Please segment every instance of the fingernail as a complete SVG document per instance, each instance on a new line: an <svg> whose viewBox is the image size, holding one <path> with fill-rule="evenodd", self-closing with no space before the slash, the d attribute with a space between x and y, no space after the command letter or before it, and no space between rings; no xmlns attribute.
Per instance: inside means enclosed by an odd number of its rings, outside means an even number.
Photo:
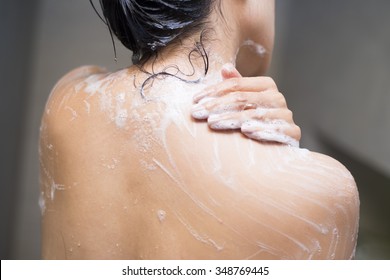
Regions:
<svg viewBox="0 0 390 280"><path fill-rule="evenodd" d="M198 102L206 96L212 93L214 91L210 90L206 90L201 92L200 92L194 95L193 97L193 101L196 103Z"/></svg>
<svg viewBox="0 0 390 280"><path fill-rule="evenodd" d="M233 72L235 69L234 65L231 63L227 63L223 65L222 69L229 72Z"/></svg>
<svg viewBox="0 0 390 280"><path fill-rule="evenodd" d="M191 112L192 117L196 119L207 119L209 115L209 113L204 106L200 105L194 105Z"/></svg>

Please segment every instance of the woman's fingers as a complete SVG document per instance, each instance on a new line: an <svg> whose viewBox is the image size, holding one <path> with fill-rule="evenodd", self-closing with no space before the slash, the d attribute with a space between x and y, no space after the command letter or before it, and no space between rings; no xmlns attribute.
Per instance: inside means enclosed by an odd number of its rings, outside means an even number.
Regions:
<svg viewBox="0 0 390 280"><path fill-rule="evenodd" d="M301 135L300 128L294 124L293 125L281 122L275 123L268 123L260 121L252 121L254 120L243 123L241 127L241 132L248 137L255 140L269 142L275 142L284 144L295 147L299 147L299 142Z"/></svg>
<svg viewBox="0 0 390 280"><path fill-rule="evenodd" d="M286 101L284 97L281 93L272 91L265 91L260 93L246 92L233 92L228 95L216 98L214 97L207 97L202 100L197 104L193 106L192 111L192 116L196 119L207 119L210 115L224 113L224 112L243 111L251 109L264 108L287 108Z"/></svg>
<svg viewBox="0 0 390 280"><path fill-rule="evenodd" d="M255 123L259 122L271 125L276 124L285 124L289 125L293 124L292 112L287 109L253 109L249 110L236 112L229 112L213 114L208 117L208 124L210 128L217 129L234 129L241 128L242 125L251 121L254 121ZM250 132L251 128L249 124L244 130L245 131ZM232 125L233 123L238 125ZM256 130L256 127L252 128ZM232 124L227 124L230 122Z"/></svg>
<svg viewBox="0 0 390 280"><path fill-rule="evenodd" d="M241 132L248 137L260 141L272 141L287 144L296 147L301 137L301 131L299 127L294 124L291 110L285 109L253 109L239 112L229 112L221 114L214 114L209 116L208 121L209 127L216 130L229 130L241 128Z"/></svg>
<svg viewBox="0 0 390 280"><path fill-rule="evenodd" d="M264 91L271 90L277 91L277 87L275 83L271 77L236 77L224 80L216 85L207 88L193 97L193 102L197 103L202 99L206 97L218 97L223 96L232 92L260 92Z"/></svg>
<svg viewBox="0 0 390 280"><path fill-rule="evenodd" d="M242 123L241 128L241 132L247 136L254 139L259 140L270 141L271 132L273 132L275 137L281 138L280 135L281 134L293 139L299 142L301 137L301 131L299 127L294 123L293 119L293 115L291 111L287 109L273 109L269 110L263 110L263 113L258 110L246 121ZM273 140L279 142L281 141Z"/></svg>
<svg viewBox="0 0 390 280"><path fill-rule="evenodd" d="M224 65L223 66L221 71L222 77L224 80L234 78L238 78L242 77L241 75L232 63L228 63Z"/></svg>

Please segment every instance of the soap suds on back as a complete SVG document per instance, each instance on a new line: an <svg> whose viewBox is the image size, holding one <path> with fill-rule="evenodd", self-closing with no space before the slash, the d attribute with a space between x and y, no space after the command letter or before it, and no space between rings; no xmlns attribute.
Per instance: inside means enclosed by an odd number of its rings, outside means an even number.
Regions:
<svg viewBox="0 0 390 280"><path fill-rule="evenodd" d="M163 222L165 220L166 216L167 215L165 211L160 209L160 210L157 211L157 216L160 222Z"/></svg>
<svg viewBox="0 0 390 280"><path fill-rule="evenodd" d="M256 142L248 139L248 146L243 145L240 138L236 137L231 149L224 149L225 138L215 134L204 148L210 152L202 160L194 156L201 145L188 146L184 157L180 152L186 142L175 142L176 133L195 142L200 132L199 124L193 121L189 114L192 104L192 95L206 86L203 82L195 87L168 77L162 83L157 80L152 92L142 99L136 89L132 91L114 91L113 83L120 76L110 75L102 79L91 76L84 85L89 97L84 100L83 108L88 113L101 109L120 132L127 127L132 128L128 141L135 147L132 162L148 180L147 190L158 199L164 199L164 195L169 194L180 199L164 206L164 210L153 207L152 214L159 227L163 227L176 220L195 240L207 245L215 251L223 251L226 240L215 234L217 228L226 234L238 239L246 246L250 244L254 249L252 254L248 254L248 258L260 256L265 252L271 254L288 258L300 257L315 258L319 251L324 250L332 259L339 242L338 230L332 222L319 221L299 209L298 200L325 213L333 213L334 209L310 196L327 191L321 189L321 184L314 179L305 177L305 171L320 172L314 170L319 166L295 166L297 158L309 160L308 151L294 148L299 146L298 142L282 134L283 121L246 122L247 133L252 133L251 137L263 140L286 143L292 147L272 149L272 155L263 154L270 161L262 166L264 159L258 159L255 148ZM332 228L332 242L328 248L315 239L292 232L287 232L271 223L267 225L262 218L241 209L238 205L249 202L255 205L250 209L275 218L286 217L313 232L317 232L323 236L328 236ZM288 201L281 201L269 194L270 190L279 186L262 185L264 178L292 173L303 173L297 182L290 182L294 187L283 190L283 196L299 199ZM264 230L285 241L296 251L290 254L284 251L284 247L278 245L272 246L255 234L245 231L241 225L251 224L260 232ZM119 162L115 156L106 158L99 163L108 169L115 169ZM229 170L231 155L238 154L242 169ZM213 182L217 188L198 185L200 170L207 174L207 183ZM63 185L52 182L47 187L51 191L49 197L54 200L56 191L65 189ZM244 45L253 47L259 55L264 55L267 50L251 41L246 41ZM240 124L235 120L217 123L219 126L231 129L238 128ZM98 106L92 108L90 97L97 96L99 101ZM42 214L47 206L44 196L39 202ZM228 216L241 216L240 224L234 224ZM211 227L205 227L199 221L207 220ZM198 118L205 118L205 112L199 111ZM325 170L323 177L327 177L332 170ZM70 109L71 116L75 119L77 115ZM257 168L263 168L261 172L252 172ZM216 81L221 80L220 76L211 78ZM223 190L224 200L219 196ZM221 207L228 207L222 212ZM186 207L180 208L184 202ZM132 98L129 104L129 94ZM224 194L230 194L232 198Z"/></svg>

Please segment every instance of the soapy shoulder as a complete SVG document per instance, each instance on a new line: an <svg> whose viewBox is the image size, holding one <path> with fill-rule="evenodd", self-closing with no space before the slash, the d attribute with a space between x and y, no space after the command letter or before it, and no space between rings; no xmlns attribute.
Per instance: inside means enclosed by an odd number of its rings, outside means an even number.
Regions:
<svg viewBox="0 0 390 280"><path fill-rule="evenodd" d="M80 112L76 110L80 105L80 100L83 94L80 92L82 83L93 76L104 75L105 71L104 69L96 66L85 66L74 69L65 75L56 83L51 92L46 104L43 116L43 121L64 121L68 118L69 122L73 121L78 117Z"/></svg>
<svg viewBox="0 0 390 280"><path fill-rule="evenodd" d="M105 85L100 81L104 81L109 74L104 69L94 66L85 66L76 69L70 72L60 79L54 87L48 99L42 116L40 132L41 148L42 153L46 153L45 142L52 144L56 142L56 148L66 154L70 154L70 151L76 151L80 145L88 145L88 151L94 152L104 142L104 147L108 147L112 139L105 135L112 135L111 126L111 122L108 121L106 112L101 109L100 96L103 96L101 87Z"/></svg>
<svg viewBox="0 0 390 280"><path fill-rule="evenodd" d="M358 205L358 193L355 181L349 170L341 163L332 157L319 153L306 151L304 156L299 155L303 152L297 152L296 161L290 165L289 170L296 173L301 177L303 181L314 186L316 185L330 197L334 198L338 197L355 205Z"/></svg>
<svg viewBox="0 0 390 280"><path fill-rule="evenodd" d="M311 152L311 156L316 163L317 161L317 165L321 168L328 171L329 174L333 174L332 178L333 177L339 181L339 182L343 183L345 187L350 189L351 191L355 191L356 189L356 184L354 179L351 173L350 172L342 163L335 159L329 156L319 153Z"/></svg>
<svg viewBox="0 0 390 280"><path fill-rule="evenodd" d="M339 259L351 259L354 255L356 244L356 240L359 224L359 212L360 204L358 190L354 178L346 167L338 161L328 156L317 153L309 153L312 161L307 164L312 165L311 170L307 173L310 178L306 181L312 190L306 190L305 194L316 201L320 207L311 207L307 209L308 213L319 216L323 215L332 220L333 228L332 232L333 238L338 237L338 246L334 248L334 252L329 257Z"/></svg>
<svg viewBox="0 0 390 280"><path fill-rule="evenodd" d="M47 102L43 117L43 121L58 133L68 133L72 130L78 129L82 131L85 127L106 130L103 132L108 133L106 129L122 123L126 116L121 107L125 107L128 102L128 96L123 89L125 87L122 82L125 70L113 73L109 73L105 69L95 66L85 66L76 69L70 72L60 79L54 87Z"/></svg>
<svg viewBox="0 0 390 280"><path fill-rule="evenodd" d="M101 68L94 66L85 66L72 71L63 77L56 85L52 91L43 114L41 125L41 143L45 139L58 143L58 148L62 149L63 153L70 155L70 151L78 151L80 146L86 147L83 153L102 154L103 150L109 154L115 154L121 149L130 152L131 146L130 140L132 136L134 123L132 116L132 109L134 96L139 96L138 92L134 85L134 79L130 69L125 69L114 72L108 72ZM73 156L78 157L77 153Z"/></svg>

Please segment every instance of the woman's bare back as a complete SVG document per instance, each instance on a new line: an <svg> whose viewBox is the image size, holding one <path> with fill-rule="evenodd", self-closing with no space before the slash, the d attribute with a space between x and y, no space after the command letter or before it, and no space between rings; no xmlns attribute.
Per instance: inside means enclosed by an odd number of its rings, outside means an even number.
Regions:
<svg viewBox="0 0 390 280"><path fill-rule="evenodd" d="M131 68L111 74L94 67L84 67L69 74L56 86L48 102L41 129L41 171L43 222L43 257L50 258L182 259L298 259L349 258L353 257L357 234L359 201L355 183L349 172L338 162L328 157L302 149L275 144L265 144L248 139L238 133L219 133L211 131L205 123L193 121L190 114L193 94L206 85L189 85L174 79L156 80L151 88L145 91L145 99L140 96L139 87L135 87L142 79L136 69ZM214 83L212 76L207 82Z"/></svg>

